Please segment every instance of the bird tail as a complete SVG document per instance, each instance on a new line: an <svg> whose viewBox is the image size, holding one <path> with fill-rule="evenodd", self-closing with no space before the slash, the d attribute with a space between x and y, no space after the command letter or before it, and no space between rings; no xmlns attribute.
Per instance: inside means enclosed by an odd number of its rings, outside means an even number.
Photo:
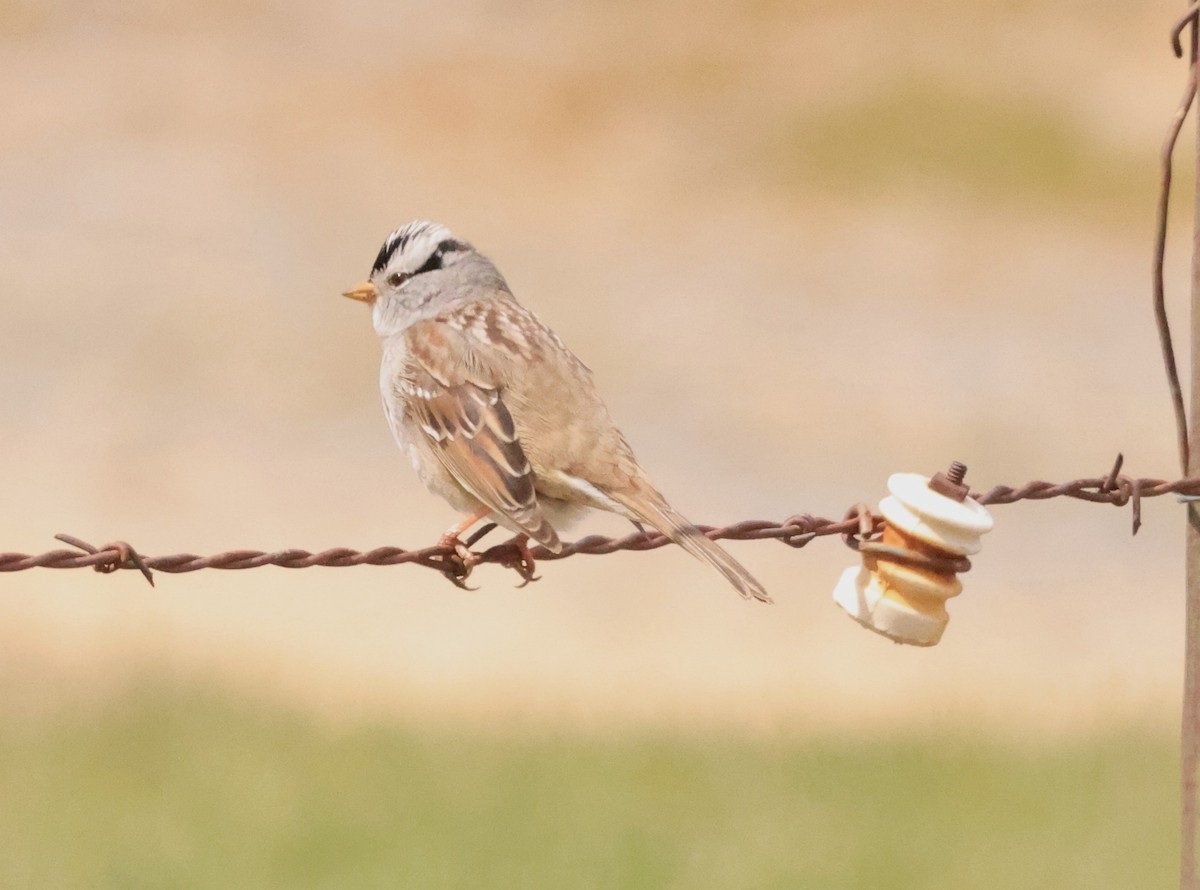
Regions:
<svg viewBox="0 0 1200 890"><path fill-rule="evenodd" d="M607 494L642 521L650 525L696 558L710 565L722 574L742 597L770 604L773 600L758 581L724 549L707 537L688 520L671 507L662 495L652 488L644 484L635 489L624 491L608 491Z"/></svg>

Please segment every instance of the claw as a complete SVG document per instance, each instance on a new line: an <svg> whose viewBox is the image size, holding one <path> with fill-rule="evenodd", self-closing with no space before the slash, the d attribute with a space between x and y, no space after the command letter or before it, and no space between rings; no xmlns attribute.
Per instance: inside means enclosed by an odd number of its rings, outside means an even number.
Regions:
<svg viewBox="0 0 1200 890"><path fill-rule="evenodd" d="M468 591L476 591L480 589L478 586L472 586L465 583L465 579L470 573L469 567L463 575L456 574L457 569L446 569L442 573L453 585L461 590Z"/></svg>
<svg viewBox="0 0 1200 890"><path fill-rule="evenodd" d="M468 586L465 582L472 572L474 567L480 560L457 536L447 533L439 539L438 546L448 551L440 560L447 567L441 570L443 575L457 587L464 590L477 590L477 587Z"/></svg>
<svg viewBox="0 0 1200 890"><path fill-rule="evenodd" d="M504 543L492 547L482 555L481 560L494 561L505 567L515 570L523 579L520 584L516 585L518 589L523 588L533 581L540 580L540 576L535 575L535 561L528 546L528 535L518 535L512 539Z"/></svg>

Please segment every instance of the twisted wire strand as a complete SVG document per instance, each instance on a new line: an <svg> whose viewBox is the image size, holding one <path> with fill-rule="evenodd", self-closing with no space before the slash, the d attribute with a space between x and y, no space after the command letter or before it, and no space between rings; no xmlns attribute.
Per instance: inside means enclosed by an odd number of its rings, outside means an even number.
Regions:
<svg viewBox="0 0 1200 890"><path fill-rule="evenodd" d="M500 544L478 552L441 544L416 550L387 546L363 551L342 547L315 552L295 548L276 551L238 549L204 556L190 553L143 557L129 544L119 541L98 548L65 534L57 536L77 549L58 549L34 555L11 552L0 553L0 572L15 572L38 568L70 569L87 567L105 573L121 569L139 570L153 585L152 571L176 574L208 569L241 570L270 565L294 569L314 567L387 566L412 563L435 569L458 581L465 578L477 564L494 563L517 569L526 577L524 557L510 544ZM1018 487L999 485L971 496L984 505L1010 504L1025 500L1044 500L1061 497L1122 506L1133 503L1133 533L1139 528L1141 499L1167 495L1200 496L1200 478L1184 478L1171 481L1152 478L1133 478L1120 474L1121 456L1106 477L1083 478L1059 483L1035 480ZM768 520L746 520L722 527L698 526L712 540L777 540L796 549L819 537L842 535L848 545L857 549L859 540L874 536L882 529L882 520L863 505L855 505L841 521L799 513L779 522ZM538 545L526 553L536 561L554 561L578 554L601 555L621 551L647 551L666 546L671 541L657 532L646 531L615 538L592 534L565 545L558 554Z"/></svg>

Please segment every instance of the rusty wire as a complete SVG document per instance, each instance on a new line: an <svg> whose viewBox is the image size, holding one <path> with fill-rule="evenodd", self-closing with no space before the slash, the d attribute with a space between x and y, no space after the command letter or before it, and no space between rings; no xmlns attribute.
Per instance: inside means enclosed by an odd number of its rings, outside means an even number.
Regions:
<svg viewBox="0 0 1200 890"><path fill-rule="evenodd" d="M0 553L0 573L39 568L91 568L104 574L125 568L139 571L153 585L152 570L174 574L209 569L239 570L269 565L291 568L416 564L436 569L460 585L477 564L493 563L513 568L527 581L533 579L531 560L552 561L578 554L600 555L619 551L654 550L671 543L663 534L642 530L619 538L591 535L567 544L557 554L540 546L525 550L507 542L478 552L467 549L495 526L490 524L467 540L466 546L442 543L415 551L391 546L362 551L342 547L315 552L295 548L280 551L234 550L203 556L190 553L145 557L126 542L117 541L98 548L65 533L55 536L76 550L54 550L34 555L10 552ZM1153 267L1153 310L1175 418L1181 469L1188 475L1189 451L1187 420L1165 301L1164 269L1174 148L1198 89L1196 60L1200 20L1200 0L1194 0L1170 30L1175 56L1183 57L1182 33L1190 28L1189 76L1160 152L1161 176ZM1200 478L1185 478L1172 481L1150 478L1132 478L1120 473L1124 457L1120 454L1107 476L1058 483L1036 480L1017 487L1001 485L971 496L984 505L1066 497L1121 506L1132 503L1132 533L1141 527L1141 498L1172 494L1200 498ZM698 526L712 540L777 540L797 549L817 537L841 534L846 545L885 557L907 560L919 557L910 553L899 554L878 542L864 543L880 533L883 519L861 503L849 509L841 522L800 513L782 521L748 520L722 527Z"/></svg>
<svg viewBox="0 0 1200 890"><path fill-rule="evenodd" d="M1165 303L1164 269L1174 151L1184 122L1197 93L1197 31L1200 20L1200 3L1192 3L1186 13L1176 21L1171 30L1172 47L1177 58L1182 58L1184 52L1181 40L1182 32L1190 28L1188 75L1183 96L1172 117L1160 154L1161 174L1159 198L1156 217L1156 233L1153 266L1153 310L1174 414L1181 471L1188 476L1190 451L1187 420Z"/></svg>
<svg viewBox="0 0 1200 890"><path fill-rule="evenodd" d="M1185 644L1180 746L1180 888L1200 889L1200 874L1197 870L1197 844L1200 821L1200 695L1200 571L1197 564L1197 512L1189 509L1185 561L1187 578L1184 616ZM1162 168L1154 260L1154 312L1174 410L1181 465L1185 476L1190 473L1192 464L1188 421L1184 407L1165 307L1163 273L1174 150L1185 119L1197 95L1200 51L1200 2L1189 0L1188 9L1171 30L1172 45L1177 58L1183 57L1182 32L1189 30L1188 74L1183 97L1171 119L1161 156ZM1193 227L1192 285L1191 289L1193 338L1192 401L1193 411L1197 405L1196 358L1197 302L1200 298L1200 224L1199 220Z"/></svg>
<svg viewBox="0 0 1200 890"><path fill-rule="evenodd" d="M476 565L490 563L513 568L529 580L522 554L510 541L476 552L442 543L427 548L412 550L390 546L363 551L338 547L314 553L299 548L276 551L234 550L203 556L190 553L145 557L126 542L115 542L98 548L65 534L57 538L77 549L58 549L39 554L0 553L0 572L14 572L37 568L90 568L106 573L121 569L138 570L153 585L152 570L173 574L212 569L239 570L271 565L287 568L338 567L365 565L387 566L410 563L436 569L458 583L467 577ZM1058 483L1036 480L1017 487L1001 485L971 495L982 504L993 505L1065 497L1118 506L1132 505L1134 534L1141 524L1141 499L1171 494L1200 496L1200 479L1167 480L1129 477L1120 473L1123 458L1119 455L1111 471L1104 476ZM748 520L721 527L699 526L700 530L713 540L776 540L797 549L818 537L840 535L853 550L882 530L882 519L861 503L850 509L840 521L800 513L782 521ZM536 561L554 561L578 554L599 555L622 551L647 551L665 546L671 542L658 532L640 531L619 538L591 535L567 544L556 554L538 545L527 552ZM467 541L468 548L490 529L486 527Z"/></svg>

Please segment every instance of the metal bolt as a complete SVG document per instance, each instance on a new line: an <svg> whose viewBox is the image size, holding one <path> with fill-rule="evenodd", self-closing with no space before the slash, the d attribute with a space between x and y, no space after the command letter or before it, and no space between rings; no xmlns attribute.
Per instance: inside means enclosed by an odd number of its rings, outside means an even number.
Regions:
<svg viewBox="0 0 1200 890"><path fill-rule="evenodd" d="M967 469L966 465L958 461L953 461L946 473L936 473L929 482L929 487L936 492L959 502L963 502L969 493L969 487L963 483Z"/></svg>

